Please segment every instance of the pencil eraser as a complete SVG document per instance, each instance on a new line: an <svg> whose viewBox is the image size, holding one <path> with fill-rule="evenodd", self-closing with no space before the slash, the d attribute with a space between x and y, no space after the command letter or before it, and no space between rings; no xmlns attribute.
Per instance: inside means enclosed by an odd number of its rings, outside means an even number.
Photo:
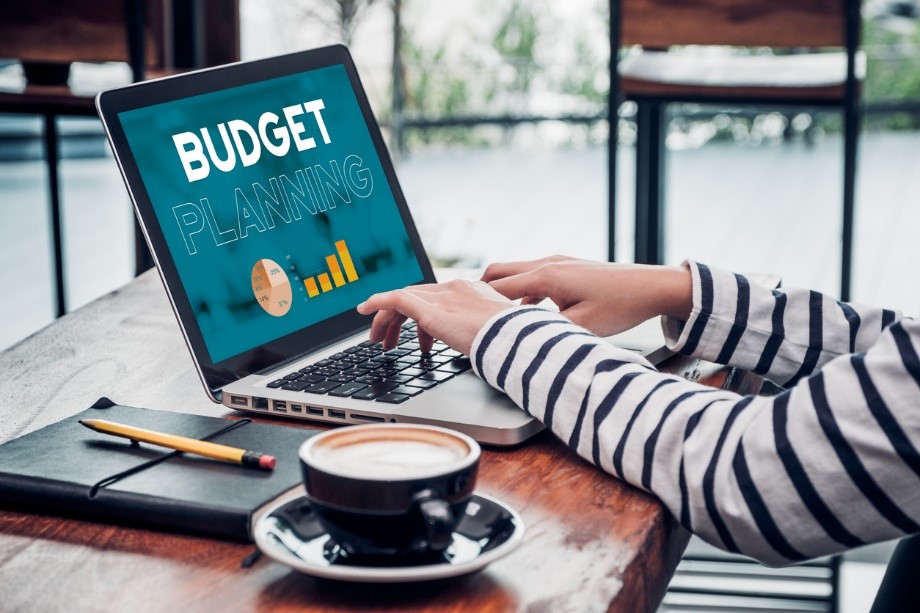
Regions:
<svg viewBox="0 0 920 613"><path fill-rule="evenodd" d="M276 465L276 458L272 456L268 455L262 455L259 460L259 467L265 469L273 469Z"/></svg>

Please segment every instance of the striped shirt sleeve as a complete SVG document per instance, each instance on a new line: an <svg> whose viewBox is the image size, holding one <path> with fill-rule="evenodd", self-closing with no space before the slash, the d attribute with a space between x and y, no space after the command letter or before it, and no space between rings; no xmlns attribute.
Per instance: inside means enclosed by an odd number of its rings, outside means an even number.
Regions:
<svg viewBox="0 0 920 613"><path fill-rule="evenodd" d="M865 351L824 359L823 367L776 397L745 397L658 372L634 353L614 347L555 313L532 307L515 307L494 317L478 334L472 349L474 370L491 385L506 392L520 407L541 421L582 457L609 473L657 495L685 527L719 548L748 555L773 566L786 564L920 531L920 322L905 320L888 326ZM742 338L734 351L753 351ZM704 330L698 343L721 334Z"/></svg>
<svg viewBox="0 0 920 613"><path fill-rule="evenodd" d="M693 281L693 309L687 322L663 317L663 328L669 347L674 351L722 364L728 364L755 372L781 385L790 385L809 375L840 355L863 352L876 343L885 328L901 318L895 311L839 301L814 291L798 289L771 290L750 281L744 276L712 268L696 262L688 262Z"/></svg>

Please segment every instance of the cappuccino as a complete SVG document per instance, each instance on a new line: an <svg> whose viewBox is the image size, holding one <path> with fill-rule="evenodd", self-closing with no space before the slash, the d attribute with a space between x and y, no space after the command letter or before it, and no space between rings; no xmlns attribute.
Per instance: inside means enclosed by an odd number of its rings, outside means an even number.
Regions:
<svg viewBox="0 0 920 613"><path fill-rule="evenodd" d="M350 555L392 556L397 555L415 556L446 551L453 540L453 534L473 493L480 459L480 449L477 443L465 434L433 426L409 424L374 424L355 426L324 432L305 441L299 451L306 495L312 509L332 540Z"/></svg>
<svg viewBox="0 0 920 613"><path fill-rule="evenodd" d="M336 436L328 436L323 442L312 447L307 460L321 470L346 477L389 480L413 479L447 472L461 464L473 452L462 439L432 431L391 426L369 432L353 429L336 432Z"/></svg>

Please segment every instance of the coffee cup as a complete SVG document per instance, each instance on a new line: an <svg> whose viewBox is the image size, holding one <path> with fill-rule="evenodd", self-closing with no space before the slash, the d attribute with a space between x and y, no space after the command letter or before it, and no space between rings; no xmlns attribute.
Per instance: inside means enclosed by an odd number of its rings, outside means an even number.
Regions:
<svg viewBox="0 0 920 613"><path fill-rule="evenodd" d="M439 427L408 424L370 424L331 430L310 438L300 447L299 456L308 502L342 556L422 556L443 552L451 543L454 529L461 518L474 489L481 449L474 440L461 433Z"/></svg>

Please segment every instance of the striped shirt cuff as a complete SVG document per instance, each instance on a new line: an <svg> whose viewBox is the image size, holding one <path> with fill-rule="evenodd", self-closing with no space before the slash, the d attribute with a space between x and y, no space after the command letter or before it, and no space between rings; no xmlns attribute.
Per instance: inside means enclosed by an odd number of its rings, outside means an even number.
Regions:
<svg viewBox="0 0 920 613"><path fill-rule="evenodd" d="M668 348L675 352L702 358L712 361L725 349L726 339L740 336L744 331L744 326L735 320L738 301L743 298L737 294L737 275L692 261L686 261L682 264L690 269L692 278L692 297L693 305L689 318L685 321L670 317L662 317L662 327Z"/></svg>

